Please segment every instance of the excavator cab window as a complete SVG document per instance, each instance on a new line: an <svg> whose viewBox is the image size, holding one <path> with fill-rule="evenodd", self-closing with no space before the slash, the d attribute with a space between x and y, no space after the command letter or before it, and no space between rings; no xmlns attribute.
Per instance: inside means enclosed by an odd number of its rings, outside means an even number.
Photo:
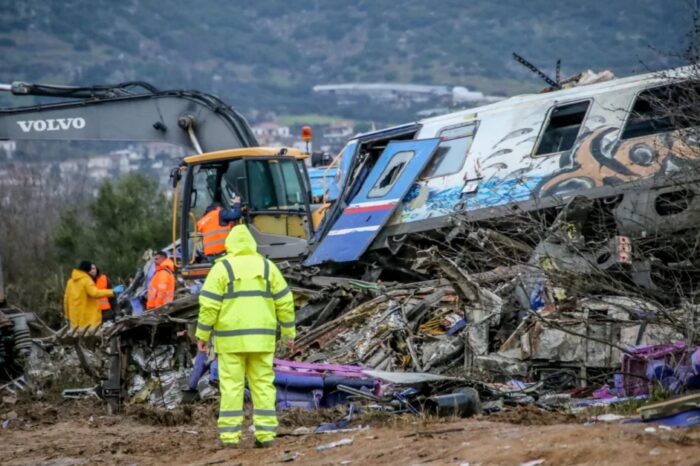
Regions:
<svg viewBox="0 0 700 466"><path fill-rule="evenodd" d="M267 160L254 160L248 161L248 176L250 188L250 208L254 211L283 211L298 210L303 206L304 200L303 187L298 181L294 165L289 163L281 163L277 160L269 159Z"/></svg>
<svg viewBox="0 0 700 466"><path fill-rule="evenodd" d="M243 205L248 203L247 194L245 164L245 160L241 159L229 161L227 169L223 175L220 185L222 196L226 199L231 199L236 196L241 197Z"/></svg>
<svg viewBox="0 0 700 466"><path fill-rule="evenodd" d="M201 165L195 168L193 174L192 187L190 197L190 211L195 217L200 218L204 213L207 207L214 203L216 190L215 186L217 175L217 167Z"/></svg>
<svg viewBox="0 0 700 466"><path fill-rule="evenodd" d="M308 196L303 178L294 159L289 157L279 157L275 158L259 158L246 160L246 168L248 191L248 215L250 224L265 234L305 239L310 236Z"/></svg>
<svg viewBox="0 0 700 466"><path fill-rule="evenodd" d="M209 162L189 166L182 194L182 206L186 206L180 225L181 239L186 237L188 241L181 241L184 265L192 270L209 266L216 256L205 255L203 249L203 234L198 229L197 224L214 204L228 210L232 205L233 197L241 197L242 216L241 221L248 225L259 246L258 251L271 258L289 258L298 256L306 250L306 243L312 232L309 200L304 175L295 158L286 156L261 157L257 156Z"/></svg>

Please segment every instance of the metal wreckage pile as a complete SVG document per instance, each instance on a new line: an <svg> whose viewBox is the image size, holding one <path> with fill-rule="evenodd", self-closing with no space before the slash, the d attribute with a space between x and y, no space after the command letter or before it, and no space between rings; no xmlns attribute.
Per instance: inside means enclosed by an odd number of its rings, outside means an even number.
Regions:
<svg viewBox="0 0 700 466"><path fill-rule="evenodd" d="M589 200L574 200L553 215L510 217L497 222L476 224L456 215L450 228L406 239L392 261L370 254L364 263L365 281L332 274L287 263L280 264L296 296L298 333L293 352L275 361L278 408L298 407L310 409L347 404L387 412L431 413L467 416L533 403L543 409L567 409L648 397L658 388L677 394L700 387L699 307L681 298L680 286L688 270L667 260L662 267L641 267L660 255L650 241L634 252L628 237L597 235L592 226L609 222ZM215 355L196 359L192 338L198 310L196 293L201 283L180 281L175 302L148 314L120 317L115 324L91 330L43 330L49 336L35 341L29 353L31 373L49 375L56 364L82 366L98 385L95 389L66 390L65 396L99 395L115 410L125 403L146 403L170 409L183 402L217 396ZM131 297L143 291L146 273L139 273L131 287ZM654 411L651 417L675 419L674 407ZM696 396L679 411L698 414L699 402ZM0 388L18 387L17 378ZM669 276L678 287L666 285Z"/></svg>

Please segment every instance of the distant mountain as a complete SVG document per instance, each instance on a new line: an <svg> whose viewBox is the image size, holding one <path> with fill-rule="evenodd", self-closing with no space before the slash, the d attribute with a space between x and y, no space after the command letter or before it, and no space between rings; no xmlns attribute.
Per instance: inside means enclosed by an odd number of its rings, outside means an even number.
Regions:
<svg viewBox="0 0 700 466"><path fill-rule="evenodd" d="M689 0L527 0L473 1L305 0L218 1L70 0L56 1L0 0L0 82L19 80L65 84L99 84L133 80L146 80L161 88L194 88L217 94L254 119L263 111L291 114L310 113L337 115L339 110L313 95L310 88L317 84L356 82L385 82L458 85L489 93L504 95L541 88L544 84L510 57L515 51L553 75L555 61L561 57L564 76L586 69L611 69L618 75L673 66L680 62L672 54L682 52L684 35L692 23ZM390 122L396 115L382 115L379 108L377 118ZM0 95L2 105L9 99Z"/></svg>

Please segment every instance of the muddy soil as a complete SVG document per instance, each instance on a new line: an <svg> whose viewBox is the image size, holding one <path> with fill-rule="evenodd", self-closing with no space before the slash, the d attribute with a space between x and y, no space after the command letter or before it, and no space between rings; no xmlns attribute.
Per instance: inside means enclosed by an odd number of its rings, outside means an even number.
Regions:
<svg viewBox="0 0 700 466"><path fill-rule="evenodd" d="M676 430L649 429L650 425L609 423L582 424L580 418L550 416L546 413L522 411L516 413L472 419L417 419L410 417L372 417L360 419L359 424L370 425L366 429L343 433L323 434L293 434L297 427L337 419L339 412L303 413L287 413L281 417L281 435L273 448L253 449L252 433L246 432L240 450L221 449L218 444L215 427L216 406L212 405L190 407L166 414L147 408L130 408L125 415L108 416L99 402L82 401L53 404L35 403L0 404L0 415L6 428L0 428L0 464L58 466L103 464L134 465L220 465L277 464L329 465L334 464L365 465L408 465L412 464L449 465L520 465L524 463L551 465L700 465L700 428ZM343 439L352 439L352 444L320 451L317 447Z"/></svg>

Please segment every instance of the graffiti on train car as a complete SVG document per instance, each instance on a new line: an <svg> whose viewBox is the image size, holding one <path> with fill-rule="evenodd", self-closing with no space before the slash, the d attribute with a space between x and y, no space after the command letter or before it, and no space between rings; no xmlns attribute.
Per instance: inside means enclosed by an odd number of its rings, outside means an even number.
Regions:
<svg viewBox="0 0 700 466"><path fill-rule="evenodd" d="M462 209L467 211L526 201L538 198L605 186L614 186L654 176L664 176L688 166L689 162L697 158L700 141L695 142L676 132L624 140L618 139L619 127L603 126L583 133L573 148L557 156L559 168L553 171L538 168L545 158L532 158L529 153L523 156L532 159L531 163L508 172L508 163L513 160L514 150L506 148L498 149L484 159L482 172L486 175L478 182L478 187L474 192L464 193L462 187L430 188L426 182L417 182L404 201L401 220L408 221L444 215ZM524 128L511 132L515 137L527 135L531 132ZM514 145L520 145L527 141L517 141ZM503 138L495 147L508 138Z"/></svg>
<svg viewBox="0 0 700 466"><path fill-rule="evenodd" d="M692 143L677 131L675 132L625 140L609 137L618 132L619 128L607 126L599 128L580 137L579 142L574 148L560 156L560 164L561 170L545 178L535 191L538 196L554 195L577 190L608 186L616 186L624 183L654 176L663 176L687 166L689 161L697 157L698 143Z"/></svg>

